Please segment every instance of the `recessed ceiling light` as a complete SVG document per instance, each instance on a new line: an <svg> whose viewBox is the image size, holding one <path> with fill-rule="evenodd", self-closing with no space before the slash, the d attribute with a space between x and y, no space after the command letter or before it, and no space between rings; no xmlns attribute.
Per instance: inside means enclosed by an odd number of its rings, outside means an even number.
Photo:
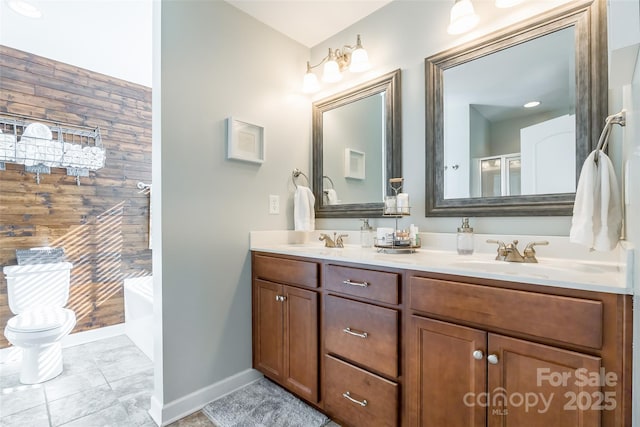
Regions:
<svg viewBox="0 0 640 427"><path fill-rule="evenodd" d="M524 107L527 108L532 108L537 106L541 104L540 103L539 101L532 101L524 104Z"/></svg>
<svg viewBox="0 0 640 427"><path fill-rule="evenodd" d="M41 18L42 14L41 10L36 6L31 3L24 0L9 0L8 5L12 10L21 15L26 17L33 18Z"/></svg>

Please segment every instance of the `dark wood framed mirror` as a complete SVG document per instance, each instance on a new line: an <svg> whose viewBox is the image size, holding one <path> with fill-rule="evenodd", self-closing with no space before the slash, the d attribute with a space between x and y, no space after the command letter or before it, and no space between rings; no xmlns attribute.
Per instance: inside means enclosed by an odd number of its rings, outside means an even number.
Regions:
<svg viewBox="0 0 640 427"><path fill-rule="evenodd" d="M401 73L399 69L353 88L313 103L312 110L313 165L312 178L314 195L316 199L316 218L359 218L382 217L384 196L391 193L387 179L402 176L401 95Z"/></svg>
<svg viewBox="0 0 640 427"><path fill-rule="evenodd" d="M426 216L524 216L571 215L577 182L583 162L596 143L607 112L607 79L606 6L603 0L573 2L467 44L448 50L425 59L426 97ZM540 107L525 109L524 104L530 101L540 101Z"/></svg>

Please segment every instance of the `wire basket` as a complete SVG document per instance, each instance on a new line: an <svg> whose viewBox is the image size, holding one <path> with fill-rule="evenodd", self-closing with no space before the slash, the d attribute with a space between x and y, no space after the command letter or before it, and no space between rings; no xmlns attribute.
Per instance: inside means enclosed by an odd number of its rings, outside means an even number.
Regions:
<svg viewBox="0 0 640 427"><path fill-rule="evenodd" d="M41 248L39 249L20 249L16 250L16 256L18 264L19 265L45 264L63 262L64 260L64 248Z"/></svg>

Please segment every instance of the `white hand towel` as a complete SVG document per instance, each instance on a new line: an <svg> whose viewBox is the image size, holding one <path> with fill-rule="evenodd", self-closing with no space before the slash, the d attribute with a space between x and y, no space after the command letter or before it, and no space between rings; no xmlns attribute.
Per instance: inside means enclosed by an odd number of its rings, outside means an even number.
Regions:
<svg viewBox="0 0 640 427"><path fill-rule="evenodd" d="M328 203L330 205L335 205L339 203L337 192L336 193L335 189L327 189L326 192Z"/></svg>
<svg viewBox="0 0 640 427"><path fill-rule="evenodd" d="M572 224L570 232L570 241L588 246L591 250L604 251L609 251L615 248L619 241L622 224L622 213L619 189L612 163L606 154L600 150L596 150L587 157L581 171L577 189L573 212ZM594 156L598 156L598 166L594 161Z"/></svg>
<svg viewBox="0 0 640 427"><path fill-rule="evenodd" d="M315 231L315 212L314 210L315 198L311 190L307 187L298 185L294 195L294 229L300 231Z"/></svg>

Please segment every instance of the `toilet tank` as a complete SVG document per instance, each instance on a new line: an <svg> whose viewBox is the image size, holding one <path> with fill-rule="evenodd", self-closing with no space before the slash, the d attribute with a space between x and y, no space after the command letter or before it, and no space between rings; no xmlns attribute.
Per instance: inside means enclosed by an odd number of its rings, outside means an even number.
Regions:
<svg viewBox="0 0 640 427"><path fill-rule="evenodd" d="M69 293L71 263L66 262L58 263L6 266L2 269L6 277L9 309L15 314L19 314L29 309L41 306L63 307L67 304Z"/></svg>

